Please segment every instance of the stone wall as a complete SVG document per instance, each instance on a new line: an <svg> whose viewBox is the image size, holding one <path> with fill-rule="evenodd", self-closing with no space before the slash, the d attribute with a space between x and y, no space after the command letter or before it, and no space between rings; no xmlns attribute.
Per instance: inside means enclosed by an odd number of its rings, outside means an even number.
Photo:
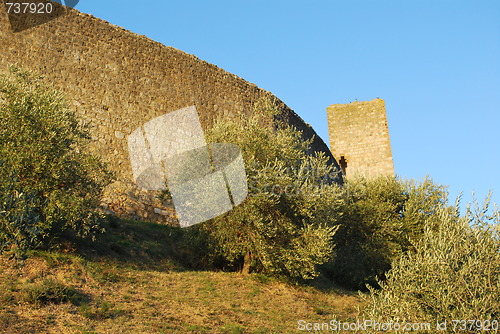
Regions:
<svg viewBox="0 0 500 334"><path fill-rule="evenodd" d="M70 103L90 127L93 138L93 149L106 160L119 179L109 187L104 202L108 209L121 215L139 219L171 221L172 207L155 199L154 194L141 191L134 187L127 149L127 137L135 128L162 114L192 105L196 106L204 129L208 128L216 114L229 116L237 111L252 112L254 103L262 97L273 98L272 94L240 78L194 56L151 40L74 9L65 8L65 14L41 25L17 32L11 28L4 4L4 0L0 0L0 71L7 71L8 65L16 63L26 69L33 70L43 75L46 81L62 92ZM275 100L285 121L303 131L304 138L314 137L313 150L326 152L331 158L332 164L336 163L324 142L315 134L314 130L282 102Z"/></svg>
<svg viewBox="0 0 500 334"><path fill-rule="evenodd" d="M358 174L369 177L375 177L381 175L394 175L394 171L386 113L384 101L381 99L375 99L371 101L361 102L355 102L348 104L334 104L327 108L331 152L337 160L348 177Z"/></svg>

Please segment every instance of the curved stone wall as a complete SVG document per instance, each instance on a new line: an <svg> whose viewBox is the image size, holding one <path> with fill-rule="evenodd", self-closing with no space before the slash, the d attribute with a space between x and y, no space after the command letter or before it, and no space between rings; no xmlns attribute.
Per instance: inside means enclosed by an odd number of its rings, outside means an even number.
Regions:
<svg viewBox="0 0 500 334"><path fill-rule="evenodd" d="M0 0L0 70L5 71L10 64L18 63L23 68L33 70L43 75L47 81L63 93L74 108L91 127L95 151L105 159L117 175L118 181L111 186L104 201L110 210L122 215L149 220L170 220L171 208L155 199L153 195L139 191L133 185L127 147L127 136L140 125L162 114L189 106L195 105L199 113L202 126L206 129L216 115L230 115L236 111L252 112L254 103L262 97L274 97L272 94L214 65L201 60L194 56L151 40L74 9L64 8L65 14L46 23L17 32L12 30L4 4L4 0ZM276 100L284 120L302 130L305 138L314 137L313 150L325 152L337 167L336 162L325 144L315 133L313 129L281 101Z"/></svg>

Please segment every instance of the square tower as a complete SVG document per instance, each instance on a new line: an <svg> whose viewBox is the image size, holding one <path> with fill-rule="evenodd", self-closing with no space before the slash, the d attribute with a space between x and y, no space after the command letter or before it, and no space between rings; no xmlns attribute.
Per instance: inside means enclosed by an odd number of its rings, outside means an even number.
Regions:
<svg viewBox="0 0 500 334"><path fill-rule="evenodd" d="M394 175L394 169L385 106L383 99L375 99L371 101L355 102L347 104L335 104L328 107L327 114L329 131L330 147L332 153L339 163L344 173L348 177L359 175L371 178L384 175L389 176Z"/></svg>

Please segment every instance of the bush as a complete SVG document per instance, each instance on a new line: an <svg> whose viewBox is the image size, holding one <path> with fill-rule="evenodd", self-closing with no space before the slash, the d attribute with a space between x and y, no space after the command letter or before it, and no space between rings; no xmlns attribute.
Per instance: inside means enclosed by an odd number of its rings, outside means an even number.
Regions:
<svg viewBox="0 0 500 334"><path fill-rule="evenodd" d="M5 249L9 246L15 249L18 255L23 254L26 250L35 248L40 245L40 241L39 237L41 233L40 224L42 220L42 214L40 208L45 205L45 201L33 191L27 194L20 192L16 189L17 181L14 175L8 176L0 180L0 251ZM5 165L0 161L0 169Z"/></svg>
<svg viewBox="0 0 500 334"><path fill-rule="evenodd" d="M458 327L453 329L452 319L500 320L500 213L496 209L492 215L487 216L489 199L483 208L475 211L468 210L464 218L444 207L438 208L436 216L439 220L439 225L426 224L422 238L414 244L414 249L396 261L387 275L387 280L380 283L381 291L372 290L365 317L382 322L420 322L424 321L434 323L448 321L447 332L459 332ZM477 332L475 328L469 332Z"/></svg>
<svg viewBox="0 0 500 334"><path fill-rule="evenodd" d="M79 304L84 300L85 296L72 287L68 287L61 282L49 279L42 280L42 282L25 287L22 291L22 300L33 304L42 305L51 303L56 304L67 302L70 302L75 305Z"/></svg>
<svg viewBox="0 0 500 334"><path fill-rule="evenodd" d="M411 242L419 239L422 235L424 222L433 221L437 207L445 206L447 195L444 187L434 184L431 180L427 179L420 183L413 181L401 181L394 177L381 177L374 179L357 178L347 180L342 188L338 188L339 196L342 200L338 222L339 228L334 238L336 246L335 252L331 261L323 266L322 270L338 283L352 289L364 289L367 283L377 287L377 278L383 279L385 274L391 267L391 263L411 248Z"/></svg>
<svg viewBox="0 0 500 334"><path fill-rule="evenodd" d="M262 103L250 117L239 113L234 119L218 119L211 130L206 133L210 142L230 142L241 147L246 167L249 189L249 194L246 200L237 207L223 216L215 218L201 226L209 235L212 242L212 254L222 261L222 266L240 267L243 273L253 271L304 279L308 279L317 275L316 266L328 260L332 253L333 248L332 237L336 231L333 225L335 214L329 214L335 207L335 199L331 196L329 201L320 197L328 193L333 172L324 155L308 156L309 143L303 140L299 131L281 124L277 129L265 124L277 114L272 104Z"/></svg>
<svg viewBox="0 0 500 334"><path fill-rule="evenodd" d="M99 214L94 210L98 207L103 187L110 182L111 177L101 162L95 157L87 152L88 136L72 111L68 108L60 94L44 85L40 77L12 66L10 75L0 77L0 119L2 123L0 130L0 155L2 159L0 167L0 251L14 248L19 257L27 250L54 241L65 231L71 231L80 236L90 235L99 230Z"/></svg>

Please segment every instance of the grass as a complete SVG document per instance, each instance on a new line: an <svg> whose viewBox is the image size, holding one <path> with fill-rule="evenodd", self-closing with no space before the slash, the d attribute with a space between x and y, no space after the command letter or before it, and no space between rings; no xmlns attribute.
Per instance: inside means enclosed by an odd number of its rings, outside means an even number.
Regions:
<svg viewBox="0 0 500 334"><path fill-rule="evenodd" d="M61 282L51 279L43 279L40 283L34 284L26 284L21 287L21 300L30 303L37 305L48 304L57 304L67 302L77 305L84 299L84 295L72 287L68 286Z"/></svg>
<svg viewBox="0 0 500 334"><path fill-rule="evenodd" d="M328 282L318 280L309 285L294 285L259 274L243 275L236 273L195 270L197 263L203 268L203 261L198 263L203 246L192 250L187 245L197 237L192 232L143 222L115 221L107 227L108 232L98 238L96 243L76 244L77 250L69 253L42 251L32 252L22 268L13 266L6 256L0 257L0 327L10 333L254 333L297 333L297 320L303 319L313 322L328 322L335 316L339 319L355 319L362 304L355 294L333 288Z"/></svg>

